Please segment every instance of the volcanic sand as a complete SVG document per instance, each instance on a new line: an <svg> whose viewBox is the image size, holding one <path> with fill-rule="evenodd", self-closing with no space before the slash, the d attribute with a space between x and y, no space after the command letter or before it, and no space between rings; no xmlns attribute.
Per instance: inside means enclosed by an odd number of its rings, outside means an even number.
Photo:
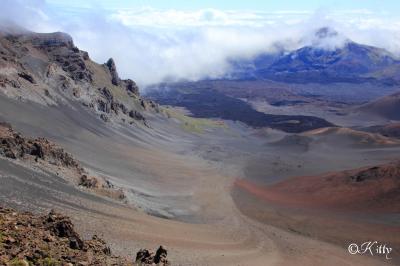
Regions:
<svg viewBox="0 0 400 266"><path fill-rule="evenodd" d="M102 235L117 254L133 256L140 247L154 248L158 245L165 245L168 250L168 258L176 265L375 265L381 265L387 261L373 259L367 256L351 256L345 247L339 246L266 224L250 218L239 211L231 195L234 182L243 171L243 164L230 164L247 156L244 146L238 157L224 151L226 157L236 157L231 161L227 160L213 161L205 160L198 143L209 145L210 138L218 144L221 136L225 138L227 133L204 139L175 130L175 126L162 125L163 129L148 135L146 129L111 128L101 124L91 115L68 110L49 112L44 108L10 101L2 98L0 103L7 105L0 115L3 120L13 122L17 129L28 135L41 135L58 142L77 157L88 169L109 178L114 184L126 187L128 200L142 198L148 199L134 207L110 199L87 193L69 184L53 173L38 172L31 168L24 168L6 160L0 160L1 202L23 209L42 211L55 208L72 217L80 233L88 237L93 234ZM255 137L236 132L230 135L232 140L250 140ZM141 208L148 212L152 210L156 216L147 215ZM153 124L155 128L162 122L154 120ZM159 131L169 133L162 136ZM37 110L43 110L39 115Z"/></svg>

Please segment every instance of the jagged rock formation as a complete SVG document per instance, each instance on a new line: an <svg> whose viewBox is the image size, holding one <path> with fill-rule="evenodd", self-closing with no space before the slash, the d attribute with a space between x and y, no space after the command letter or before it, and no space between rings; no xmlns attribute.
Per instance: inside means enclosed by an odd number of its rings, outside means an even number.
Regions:
<svg viewBox="0 0 400 266"><path fill-rule="evenodd" d="M155 254L145 249L139 250L135 259L120 257L113 255L110 248L105 241L95 235L89 240L85 240L76 232L73 224L69 218L53 210L47 215L42 216L32 214L28 212L18 212L14 210L0 206L0 265L38 265L42 266L57 265L63 265L67 266L74 265L144 265L171 265L167 258L167 250L161 246L158 249Z"/></svg>
<svg viewBox="0 0 400 266"><path fill-rule="evenodd" d="M44 138L26 138L19 133L14 131L9 124L0 122L0 157L4 157L13 160L18 160L30 167L35 166L45 170L49 170L54 172L76 185L80 186L102 195L120 200L125 200L125 195L122 189L114 187L110 182L101 178L88 175L86 171L74 157L59 146L52 142Z"/></svg>
<svg viewBox="0 0 400 266"><path fill-rule="evenodd" d="M26 31L22 33L9 33L0 31L0 92L11 98L36 102L45 105L57 105L61 103L78 102L95 112L105 122L113 122L148 125L146 121L146 116L156 114L160 112L158 105L141 98L137 84L131 79L124 80L119 77L115 63L111 57L103 66L91 60L88 53L80 50L75 46L71 37L67 34L58 32L54 33L34 33ZM130 112L141 115L130 116ZM134 123L136 119L139 123Z"/></svg>
<svg viewBox="0 0 400 266"><path fill-rule="evenodd" d="M160 246L157 250L155 254L146 249L140 249L137 253L135 262L139 265L147 266L148 265L160 265L165 266L170 265L170 263L167 259L167 250L162 246Z"/></svg>
<svg viewBox="0 0 400 266"><path fill-rule="evenodd" d="M84 240L75 230L71 220L67 217L52 211L47 216L39 216L28 213L19 213L11 209L5 209L0 206L0 264L3 265L132 265L127 258L113 256L105 241L94 235L91 240Z"/></svg>
<svg viewBox="0 0 400 266"><path fill-rule="evenodd" d="M121 81L117 72L117 69L114 61L113 58L110 58L105 64L109 71L111 76L111 80L112 84L116 85L117 86L119 85Z"/></svg>
<svg viewBox="0 0 400 266"><path fill-rule="evenodd" d="M73 169L78 173L82 173L83 169L73 157L62 148L44 138L37 138L35 139L23 137L20 133L14 131L11 126L5 123L0 123L0 155L13 159L33 159L36 161L41 160L45 160L53 164Z"/></svg>
<svg viewBox="0 0 400 266"><path fill-rule="evenodd" d="M139 88L136 83L132 80L130 79L128 79L121 82L125 83L124 84L128 93L130 96L135 95L139 95Z"/></svg>

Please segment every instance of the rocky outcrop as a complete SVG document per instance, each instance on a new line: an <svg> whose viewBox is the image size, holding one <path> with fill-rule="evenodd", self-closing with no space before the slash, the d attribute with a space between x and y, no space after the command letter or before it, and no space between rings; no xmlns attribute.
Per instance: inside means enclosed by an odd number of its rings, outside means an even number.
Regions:
<svg viewBox="0 0 400 266"><path fill-rule="evenodd" d="M53 210L48 214L43 216L37 215L27 212L18 212L12 209L0 206L0 265L39 265L43 266L50 265L63 265L67 266L76 265L119 265L123 266L134 265L139 265L143 266L152 265L166 266L171 264L167 259L167 250L161 245L154 254L146 249L140 249L134 259L123 257L113 255L111 250L104 240L95 235L89 240L84 240L75 229L71 219Z"/></svg>
<svg viewBox="0 0 400 266"><path fill-rule="evenodd" d="M93 176L89 176L87 172L73 156L65 151L57 145L44 138L28 138L23 136L19 133L14 131L11 126L7 123L0 122L0 155L9 159L18 161L29 167L35 166L50 172L54 172L74 184L97 194L121 201L126 199L125 194L121 188L115 187L108 181L102 178Z"/></svg>
<svg viewBox="0 0 400 266"><path fill-rule="evenodd" d="M111 80L112 84L116 86L120 85L120 83L121 81L117 72L116 66L114 61L113 58L110 58L105 64L105 65L109 71L111 76Z"/></svg>
<svg viewBox="0 0 400 266"><path fill-rule="evenodd" d="M25 31L19 34L8 34L0 33L0 90L8 97L18 100L25 100L35 102L47 106L56 106L70 100L79 102L90 109L90 111L96 112L98 117L105 122L118 123L128 123L132 125L147 125L144 118L146 113L159 112L158 106L140 97L138 85L131 79L122 80L119 76L115 62L111 57L105 64L101 65L91 61L88 53L80 50L75 46L71 37L67 34L59 32L55 33L43 34ZM146 112L139 116L129 117L130 110L141 112L144 108ZM135 124L134 119L144 122Z"/></svg>
<svg viewBox="0 0 400 266"><path fill-rule="evenodd" d="M114 97L110 90L107 88L105 87L101 89L99 87L99 91L102 97L103 98L98 99L97 102L97 106L98 110L102 112L109 113L111 112L111 107L114 103Z"/></svg>
<svg viewBox="0 0 400 266"><path fill-rule="evenodd" d="M389 164L383 165L375 166L363 169L359 169L358 171L353 171L349 172L349 179L354 182L361 182L381 180L390 180L400 182L400 162L394 162ZM397 188L400 188L400 184L399 183Z"/></svg>
<svg viewBox="0 0 400 266"><path fill-rule="evenodd" d="M127 80L123 80L122 82L124 85L129 95L130 94L135 95L135 96L139 96L139 88L136 83L133 80L129 79L125 79Z"/></svg>
<svg viewBox="0 0 400 266"><path fill-rule="evenodd" d="M143 115L139 112L135 110L131 110L129 113L129 117L130 117L136 120L141 121L145 121L145 119Z"/></svg>
<svg viewBox="0 0 400 266"><path fill-rule="evenodd" d="M71 36L65 33L61 32L56 32L52 33L42 33L28 34L22 38L29 41L30 41L34 47L43 48L41 49L46 49L50 47L54 48L55 47L65 47L71 49L75 47Z"/></svg>
<svg viewBox="0 0 400 266"><path fill-rule="evenodd" d="M18 76L24 79L33 84L36 84L35 80L31 74L24 72L20 72L22 73L18 73Z"/></svg>
<svg viewBox="0 0 400 266"><path fill-rule="evenodd" d="M44 222L45 228L51 232L57 237L64 238L68 238L69 244L70 249L75 249L82 250L84 247L84 243L77 232L75 231L72 223L69 218L56 213L53 209L47 217Z"/></svg>
<svg viewBox="0 0 400 266"><path fill-rule="evenodd" d="M128 111L128 108L122 103L116 100L113 94L110 89L105 87L101 89L98 89L102 97L97 100L96 104L98 112L99 111L104 113L99 116L105 122L109 122L110 120L109 116L107 115L112 113L117 115L121 113L127 115L134 120L143 122L146 126L146 119L140 111L132 110ZM142 106L144 106L144 100L141 101Z"/></svg>
<svg viewBox="0 0 400 266"><path fill-rule="evenodd" d="M85 174L81 176L79 183L80 186L83 186L89 188L97 188L99 186L99 182L97 178L93 177L89 177Z"/></svg>
<svg viewBox="0 0 400 266"><path fill-rule="evenodd" d="M95 235L91 240L83 240L81 236L76 232L70 219L54 211L45 216L40 216L29 213L19 213L14 210L0 207L0 265L131 265L129 259L113 256L110 249L103 240Z"/></svg>
<svg viewBox="0 0 400 266"><path fill-rule="evenodd" d="M80 51L74 44L72 38L67 34L59 32L54 33L48 33L44 34L38 33L33 33L25 35L12 39L13 45L30 44L37 49L44 52L49 57L50 61L55 63L68 73L73 80L78 81L91 82L93 81L93 77L85 62L88 58L88 53L84 51ZM9 40L14 36L8 36ZM26 51L27 54L30 51Z"/></svg>
<svg viewBox="0 0 400 266"><path fill-rule="evenodd" d="M163 266L170 265L170 263L167 259L167 250L162 246L160 246L157 250L155 254L146 249L140 249L137 253L135 262L139 265L147 266L148 265L161 265Z"/></svg>
<svg viewBox="0 0 400 266"><path fill-rule="evenodd" d="M50 54L55 61L64 71L68 73L73 80L78 81L89 82L89 83L93 82L93 78L92 74L86 65L84 57L85 56L84 52L78 51L72 49L70 50L64 49L60 50L57 49L50 51Z"/></svg>
<svg viewBox="0 0 400 266"><path fill-rule="evenodd" d="M26 138L12 129L10 125L4 123L0 123L0 155L13 159L27 159L34 158L36 161L41 160L45 160L53 164L70 168L75 168L79 173L82 169L77 161L72 156L72 155L64 151L64 149L51 142L44 138Z"/></svg>
<svg viewBox="0 0 400 266"><path fill-rule="evenodd" d="M131 79L121 80L118 74L117 69L115 62L111 57L104 65L108 71L110 75L111 79L111 83L116 86L121 86L125 88L129 96L139 96L139 88L136 83L132 80Z"/></svg>

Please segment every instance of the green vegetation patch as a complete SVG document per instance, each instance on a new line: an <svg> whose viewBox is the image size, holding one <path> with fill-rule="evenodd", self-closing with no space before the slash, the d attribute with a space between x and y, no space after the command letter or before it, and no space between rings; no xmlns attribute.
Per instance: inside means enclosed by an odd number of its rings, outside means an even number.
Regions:
<svg viewBox="0 0 400 266"><path fill-rule="evenodd" d="M223 128L227 128L226 124L222 121L213 120L209 119L201 118L195 118L187 116L176 110L172 109L167 109L165 110L168 116L176 119L180 121L181 123L181 127L186 131L191 133L195 133L199 134L204 133L204 130L208 128L215 128L219 127Z"/></svg>
<svg viewBox="0 0 400 266"><path fill-rule="evenodd" d="M42 259L38 261L38 265L43 266L61 266L61 264L58 260L48 257L49 258Z"/></svg>

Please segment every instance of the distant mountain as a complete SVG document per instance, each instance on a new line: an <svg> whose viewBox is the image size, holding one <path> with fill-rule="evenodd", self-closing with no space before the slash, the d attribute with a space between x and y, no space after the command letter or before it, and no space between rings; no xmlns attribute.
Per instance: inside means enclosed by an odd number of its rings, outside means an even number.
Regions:
<svg viewBox="0 0 400 266"><path fill-rule="evenodd" d="M394 55L383 49L367 45L359 44L341 36L335 31L329 28L322 28L316 31L310 45L305 46L292 52L286 53L281 52L277 54L262 54L254 58L254 60L242 63L236 61L233 65L233 77L239 78L258 79L268 79L286 82L303 83L315 82L317 83L346 82L355 83L369 81L377 81L391 85L399 83L400 79L395 74L400 72L400 62Z"/></svg>

